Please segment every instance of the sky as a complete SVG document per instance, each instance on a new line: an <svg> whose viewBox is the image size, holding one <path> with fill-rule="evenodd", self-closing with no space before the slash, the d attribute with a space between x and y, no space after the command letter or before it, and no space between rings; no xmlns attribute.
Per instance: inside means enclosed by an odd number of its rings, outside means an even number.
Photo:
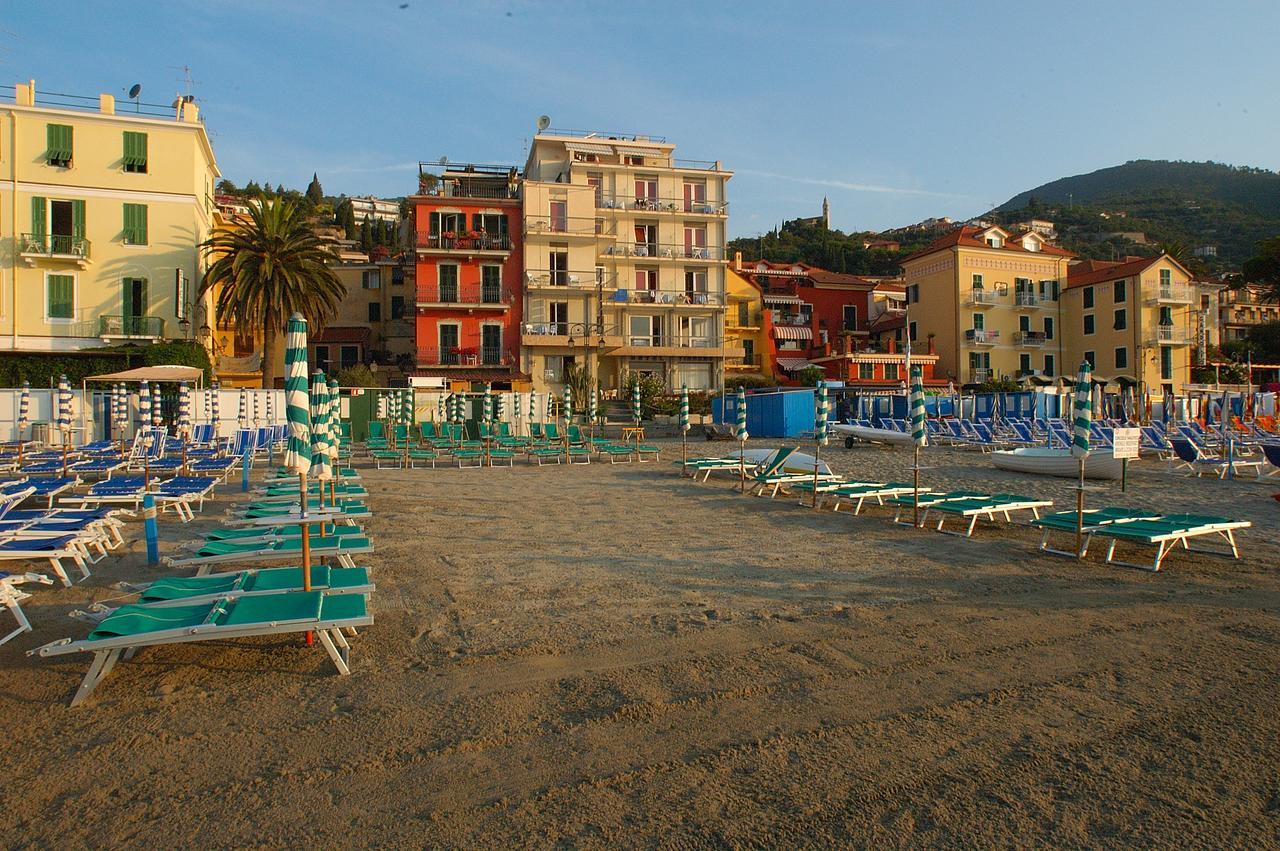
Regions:
<svg viewBox="0 0 1280 851"><path fill-rule="evenodd" d="M1140 158L1208 160L1280 170L1280 113L1274 87L1280 76L1280 2L1256 2L910 2L567 2L517 0L429 3L424 0L185 0L77 3L52 16L41 3L0 0L0 83L35 80L38 90L122 96L132 83L142 83L142 101L168 103L180 90L187 65L223 175L241 185L250 179L302 189L316 171L327 193L403 196L416 188L417 162L438 160L523 164L538 115L550 115L553 127L666 136L682 159L720 160L731 171L729 235L754 236L788 219L818 214L824 194L830 201L833 227L846 231L881 230L936 216L968 218L1044 182Z"/></svg>

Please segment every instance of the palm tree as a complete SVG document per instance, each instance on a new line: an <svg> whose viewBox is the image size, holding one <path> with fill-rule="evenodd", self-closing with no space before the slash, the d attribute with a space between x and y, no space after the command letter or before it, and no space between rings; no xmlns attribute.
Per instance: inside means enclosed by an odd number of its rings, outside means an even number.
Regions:
<svg viewBox="0 0 1280 851"><path fill-rule="evenodd" d="M200 294L221 286L215 307L217 317L232 317L236 334L263 333L262 381L265 388L274 387L278 376L285 324L292 313L301 313L314 328L333 315L347 290L328 265L337 257L316 235L295 204L280 200L262 200L249 203L249 218L234 228L218 232L201 245L210 263L201 283Z"/></svg>

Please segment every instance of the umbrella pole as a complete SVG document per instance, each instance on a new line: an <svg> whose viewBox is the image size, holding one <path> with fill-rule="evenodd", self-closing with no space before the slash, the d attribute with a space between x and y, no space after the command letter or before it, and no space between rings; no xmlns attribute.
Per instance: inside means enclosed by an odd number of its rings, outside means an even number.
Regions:
<svg viewBox="0 0 1280 851"><path fill-rule="evenodd" d="M740 492L745 494L745 439L740 442Z"/></svg>
<svg viewBox="0 0 1280 851"><path fill-rule="evenodd" d="M311 589L310 560L311 549L310 534L310 525L307 518L308 492L308 478L306 473L300 473L300 504L302 563L303 591L308 593ZM305 636L306 646L312 646L314 638L312 632L308 631Z"/></svg>
<svg viewBox="0 0 1280 851"><path fill-rule="evenodd" d="M68 457L69 432L63 432L62 436L63 444L63 454L62 475L63 479L67 477Z"/></svg>
<svg viewBox="0 0 1280 851"><path fill-rule="evenodd" d="M1076 536L1076 551L1078 560L1082 558L1083 534L1084 491L1085 473L1085 458L1079 458L1079 479L1077 491L1077 513Z"/></svg>
<svg viewBox="0 0 1280 851"><path fill-rule="evenodd" d="M821 442L815 441L814 465L813 480L813 488L811 498L811 507L816 510L817 508L817 495L818 489L819 467L820 450Z"/></svg>
<svg viewBox="0 0 1280 851"><path fill-rule="evenodd" d="M687 431L682 429L682 474L686 472L687 464Z"/></svg>
<svg viewBox="0 0 1280 851"><path fill-rule="evenodd" d="M919 513L919 499L920 477L919 457L920 448L917 443L914 448L913 481L913 527L919 528L920 524Z"/></svg>

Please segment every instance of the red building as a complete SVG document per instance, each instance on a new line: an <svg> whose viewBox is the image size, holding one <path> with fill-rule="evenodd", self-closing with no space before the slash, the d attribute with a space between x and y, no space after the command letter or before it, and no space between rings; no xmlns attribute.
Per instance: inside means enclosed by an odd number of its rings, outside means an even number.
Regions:
<svg viewBox="0 0 1280 851"><path fill-rule="evenodd" d="M513 381L528 380L518 372L522 300L520 296L523 270L520 173L514 167L452 164L433 169L421 163L419 193L409 198L414 210L416 261L416 375L492 384L505 390Z"/></svg>

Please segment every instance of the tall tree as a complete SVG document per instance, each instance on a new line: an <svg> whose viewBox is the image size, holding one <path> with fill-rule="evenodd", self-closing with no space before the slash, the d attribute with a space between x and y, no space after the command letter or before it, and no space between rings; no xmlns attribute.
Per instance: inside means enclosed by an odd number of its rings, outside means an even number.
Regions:
<svg viewBox="0 0 1280 851"><path fill-rule="evenodd" d="M1260 284L1268 288L1272 298L1280 299L1280 235L1263 240L1258 243L1255 255L1244 263L1242 268L1244 282Z"/></svg>
<svg viewBox="0 0 1280 851"><path fill-rule="evenodd" d="M313 205L318 205L322 203L324 199L324 195L322 187L318 179L318 174L313 171L313 177L306 190L305 195L308 201Z"/></svg>
<svg viewBox="0 0 1280 851"><path fill-rule="evenodd" d="M361 250L367 253L373 248L374 244L372 221L371 217L366 217L359 229L359 240Z"/></svg>
<svg viewBox="0 0 1280 851"><path fill-rule="evenodd" d="M201 246L210 264L199 287L202 294L218 287L216 314L222 321L231 320L236 333L244 335L260 332L263 338L263 387L273 388L282 370L283 333L287 320L294 312L301 313L316 328L334 314L347 290L329 265L337 256L317 236L296 206L286 202L266 200L249 206L249 219L238 227L218 232Z"/></svg>

